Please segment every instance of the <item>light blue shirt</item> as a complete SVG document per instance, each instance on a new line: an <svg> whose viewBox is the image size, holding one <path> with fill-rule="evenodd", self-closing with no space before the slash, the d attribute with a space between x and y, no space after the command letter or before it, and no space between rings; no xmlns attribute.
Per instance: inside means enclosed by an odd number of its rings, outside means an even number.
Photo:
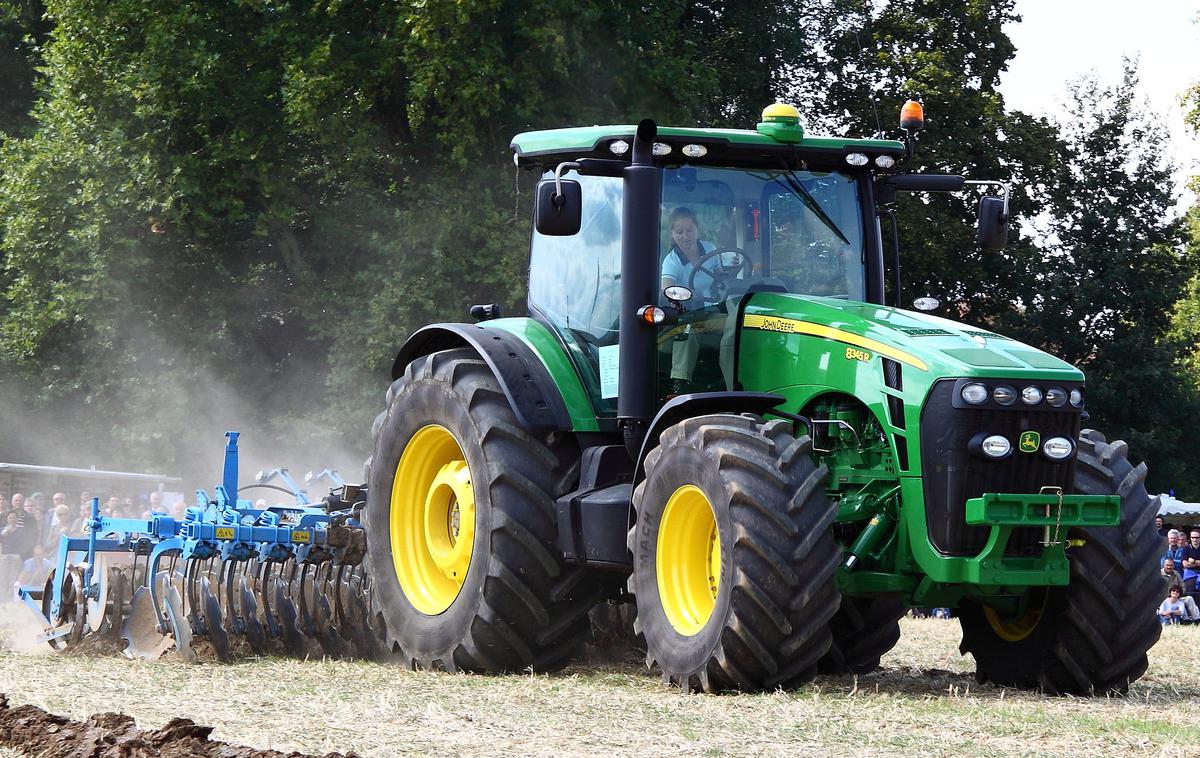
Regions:
<svg viewBox="0 0 1200 758"><path fill-rule="evenodd" d="M709 292L713 283L712 277L704 270L699 270L677 249L673 247L662 263L662 278L669 278L680 286L692 286L695 302L700 303ZM712 252L717 248L713 243L699 240L698 245L702 256ZM721 264L717 256L705 265L711 267ZM693 281L689 282L693 271L697 272Z"/></svg>

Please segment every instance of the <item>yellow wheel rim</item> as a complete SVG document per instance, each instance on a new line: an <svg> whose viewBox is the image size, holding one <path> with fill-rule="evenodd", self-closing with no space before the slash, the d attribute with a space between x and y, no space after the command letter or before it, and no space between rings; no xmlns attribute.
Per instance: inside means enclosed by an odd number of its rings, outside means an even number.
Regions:
<svg viewBox="0 0 1200 758"><path fill-rule="evenodd" d="M476 523L475 503L470 472L460 445L448 430L438 425L428 425L416 431L399 458L391 494L390 517L391 550L397 579L409 602L424 615L441 614L454 602L464 583L470 563Z"/></svg>
<svg viewBox="0 0 1200 758"><path fill-rule="evenodd" d="M1029 607L1021 614L1014 618L1003 617L995 610L987 605L983 607L984 615L990 626L997 636L1008 642L1019 642L1028 637L1038 625L1045 609L1045 596L1030 603Z"/></svg>
<svg viewBox="0 0 1200 758"><path fill-rule="evenodd" d="M668 498L659 527L656 555L656 572L660 600L666 616L675 631L684 636L694 636L704 627L712 615L720 585L721 563L720 539L713 508L704 493L695 485L683 485Z"/></svg>

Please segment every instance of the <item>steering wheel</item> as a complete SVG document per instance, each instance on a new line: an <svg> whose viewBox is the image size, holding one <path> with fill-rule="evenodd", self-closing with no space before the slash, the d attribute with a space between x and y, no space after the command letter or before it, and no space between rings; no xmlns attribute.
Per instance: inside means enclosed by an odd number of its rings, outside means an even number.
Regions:
<svg viewBox="0 0 1200 758"><path fill-rule="evenodd" d="M708 293L704 295L706 301L719 302L726 297L732 284L740 279L748 279L752 272L752 266L746 255L739 250L731 248L715 249L701 256L693 265L693 269L688 279L687 288L695 292L695 278L703 270L712 280ZM736 263L727 266L722 264L720 256L730 254L735 256ZM716 259L716 264L706 268L705 263L712 259Z"/></svg>

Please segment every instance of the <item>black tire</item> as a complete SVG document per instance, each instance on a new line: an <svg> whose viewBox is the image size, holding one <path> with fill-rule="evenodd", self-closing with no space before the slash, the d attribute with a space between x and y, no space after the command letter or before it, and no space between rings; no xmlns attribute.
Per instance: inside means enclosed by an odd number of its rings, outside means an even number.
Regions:
<svg viewBox="0 0 1200 758"><path fill-rule="evenodd" d="M457 348L416 359L387 392L386 410L373 423L374 451L367 467L370 497L363 516L367 542L366 570L370 579L372 611L382 619L388 645L408 667L485 672L555 669L569 661L590 631L587 614L600 595L598 586L586 569L564 566L556 547L555 498L568 491L577 479L579 452L573 437L562 433L536 435L525 431L518 423L493 374L472 350ZM461 588L445 611L430 616L419 611L408 599L393 565L390 525L391 494L400 456L415 432L434 423L453 433L465 457L475 497L474 545Z"/></svg>
<svg viewBox="0 0 1200 758"><path fill-rule="evenodd" d="M821 660L819 667L820 673L833 675L854 674L866 674L878 668L882 656L892 649L900 638L899 620L904 614L906 609L899 599L889 597L873 598L853 598L843 596L839 610L830 623L832 643L828 652Z"/></svg>
<svg viewBox="0 0 1200 758"><path fill-rule="evenodd" d="M963 631L961 653L971 653L976 660L978 681L1039 690L1053 694L1093 695L1124 691L1147 670L1147 651L1156 643L1162 631L1154 610L1161 600L1162 583L1156 559L1163 548L1153 520L1159 506L1158 497L1151 498L1144 487L1146 465L1132 466L1127 458L1127 446L1121 440L1108 444L1100 433L1085 429L1080 437L1074 492L1082 494L1120 494L1122 501L1121 523L1116 527L1072 529L1069 536L1087 541L1082 547L1069 549L1070 579L1067 587L1046 589L1031 604L1043 610L1025 638L1010 642L997 635L979 603L964 603L959 612Z"/></svg>
<svg viewBox="0 0 1200 758"><path fill-rule="evenodd" d="M645 637L648 667L659 665L665 682L687 689L752 691L795 686L811 680L830 643L829 620L837 611L840 596L833 581L841 553L831 533L836 510L823 493L828 470L812 463L810 438L793 438L789 422L723 414L691 418L667 429L646 460L646 478L635 490L633 501L638 520L628 536L635 567L627 585L637 601L636 631ZM670 622L659 592L656 562L661 522L669 498L687 484L699 488L713 510L720 550L720 575L711 612L696 633L683 634Z"/></svg>

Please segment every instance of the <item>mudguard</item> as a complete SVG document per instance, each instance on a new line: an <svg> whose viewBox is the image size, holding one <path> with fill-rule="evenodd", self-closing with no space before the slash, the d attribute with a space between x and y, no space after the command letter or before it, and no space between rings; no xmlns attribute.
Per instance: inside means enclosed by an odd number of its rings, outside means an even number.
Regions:
<svg viewBox="0 0 1200 758"><path fill-rule="evenodd" d="M399 351L392 368L392 379L398 379L414 359L439 351L468 346L476 351L493 372L517 418L524 428L531 431L571 430L572 426L568 410L554 381L544 364L529 346L517 336L505 330L489 327L485 324L441 323L424 327L412 334Z"/></svg>
<svg viewBox="0 0 1200 758"><path fill-rule="evenodd" d="M719 392L697 393L676 396L663 405L653 420L642 443L636 464L634 476L634 487L645 477L644 464L647 454L658 445L659 436L667 428L688 418L715 413L752 413L760 415L769 413L786 400L783 396L770 393L754 392Z"/></svg>

